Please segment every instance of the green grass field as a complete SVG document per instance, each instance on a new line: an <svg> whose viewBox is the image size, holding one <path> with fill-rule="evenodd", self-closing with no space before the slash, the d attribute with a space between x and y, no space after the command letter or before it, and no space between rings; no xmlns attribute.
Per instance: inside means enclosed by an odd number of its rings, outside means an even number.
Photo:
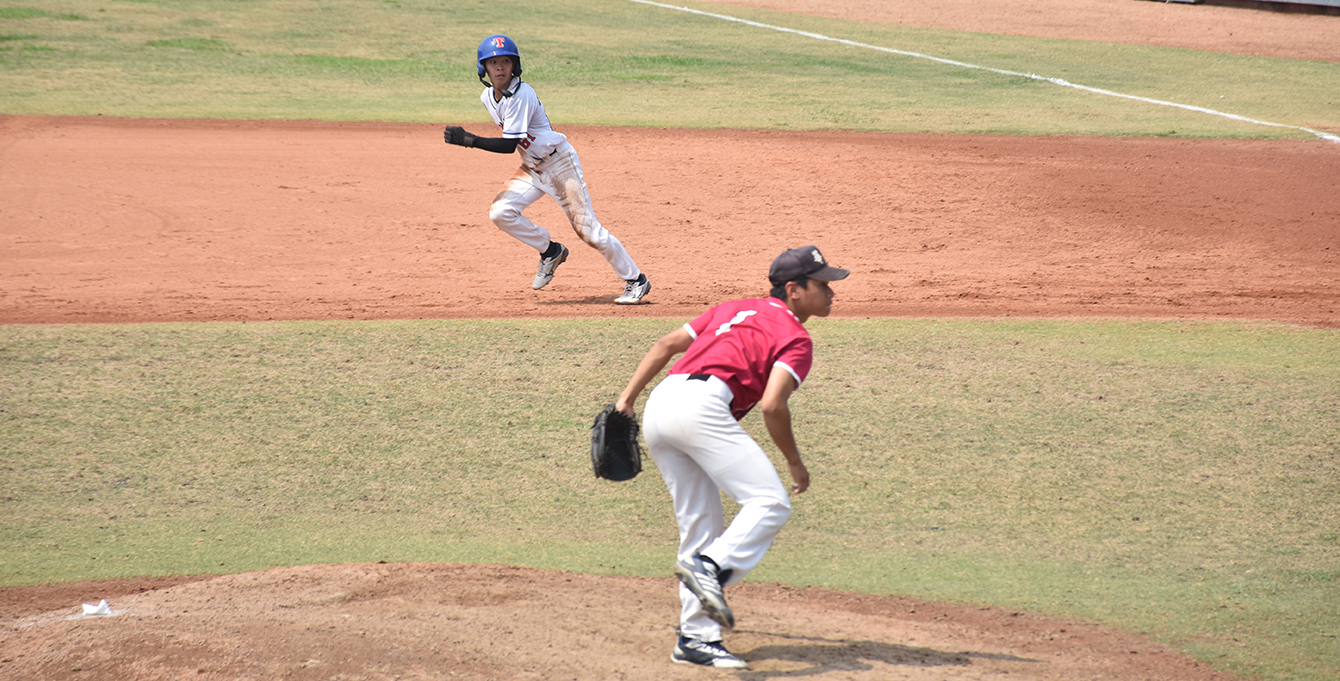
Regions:
<svg viewBox="0 0 1340 681"><path fill-rule="evenodd" d="M1271 324L825 320L812 325L820 349L813 378L795 398L797 429L816 480L755 580L1007 606L1081 617L1145 633L1248 678L1330 680L1340 671L1340 339L1335 332ZM0 327L0 538L0 586L140 575L231 573L306 563L388 560L500 562L598 573L664 575L676 535L655 469L631 485L592 480L585 456L588 419L619 390L640 354L672 321L601 321L575 320ZM484 34L506 31L521 43L526 70L559 124L1312 139L1310 134L1067 90L1039 81L950 66L616 0L481 1L375 0L0 0L0 113L150 117L483 122L472 52ZM677 1L767 24L1310 128L1340 132L1340 65L1154 48L873 25Z"/></svg>
<svg viewBox="0 0 1340 681"><path fill-rule="evenodd" d="M819 350L812 378L794 399L797 432L815 482L754 580L999 605L1085 617L1149 634L1237 672L1274 678L1330 679L1337 669L1340 585L1340 403L1340 332L1271 324L1003 321L820 320L811 324ZM664 575L677 534L655 467L630 485L596 481L587 460L589 418L620 389L645 348L675 321L549 320L0 327L0 450L3 454L0 586L138 575L235 573L285 565L376 560L496 562L597 573ZM765 443L760 418L745 423Z"/></svg>
<svg viewBox="0 0 1340 681"><path fill-rule="evenodd" d="M431 1L427 0L257 0L230 2L203 0L0 0L0 112L17 114L486 122L473 65L474 46L490 32L506 31L522 45L524 67L558 124L1051 134L1311 138L1309 134L1082 92L1032 80L894 55L620 0ZM1287 125L1340 132L1340 65L1089 42L991 35L841 21L688 2L703 10L885 48L920 53L996 69L1041 75L1133 95L1203 107Z"/></svg>

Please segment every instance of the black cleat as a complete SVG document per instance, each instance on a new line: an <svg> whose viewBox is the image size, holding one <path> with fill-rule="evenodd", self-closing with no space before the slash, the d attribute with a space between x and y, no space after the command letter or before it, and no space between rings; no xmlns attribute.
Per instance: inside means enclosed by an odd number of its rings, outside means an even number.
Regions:
<svg viewBox="0 0 1340 681"><path fill-rule="evenodd" d="M707 616L727 629L734 627L734 618L732 610L726 603L720 577L722 573L715 564L698 554L689 559L678 561L674 571L676 576L700 601Z"/></svg>
<svg viewBox="0 0 1340 681"><path fill-rule="evenodd" d="M748 669L748 663L731 653L719 642L708 642L681 636L672 653L671 658L673 662L683 664L694 664L723 669Z"/></svg>

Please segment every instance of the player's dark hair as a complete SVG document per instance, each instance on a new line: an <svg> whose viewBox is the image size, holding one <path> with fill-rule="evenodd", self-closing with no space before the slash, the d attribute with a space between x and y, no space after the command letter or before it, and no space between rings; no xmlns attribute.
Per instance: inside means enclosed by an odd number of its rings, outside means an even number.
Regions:
<svg viewBox="0 0 1340 681"><path fill-rule="evenodd" d="M794 279L784 282L779 285L774 285L770 292L770 296L784 301L787 299L786 288L785 284L794 282L802 288L808 288L809 276L803 275Z"/></svg>

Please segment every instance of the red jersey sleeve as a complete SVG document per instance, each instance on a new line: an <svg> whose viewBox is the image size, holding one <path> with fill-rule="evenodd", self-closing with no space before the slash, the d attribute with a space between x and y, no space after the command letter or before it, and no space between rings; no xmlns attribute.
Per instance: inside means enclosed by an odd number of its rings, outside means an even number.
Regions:
<svg viewBox="0 0 1340 681"><path fill-rule="evenodd" d="M782 348L773 366L781 366L791 373L798 388L802 384L811 368L813 359L813 346L810 336L792 338L791 342Z"/></svg>

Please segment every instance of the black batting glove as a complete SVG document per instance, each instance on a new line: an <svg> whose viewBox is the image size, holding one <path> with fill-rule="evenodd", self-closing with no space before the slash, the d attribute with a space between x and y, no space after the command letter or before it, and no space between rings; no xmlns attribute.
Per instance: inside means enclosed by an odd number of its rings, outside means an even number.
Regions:
<svg viewBox="0 0 1340 681"><path fill-rule="evenodd" d="M444 141L448 144L457 145L467 147L475 147L476 136L465 131L462 127L456 126L447 126L444 131Z"/></svg>

